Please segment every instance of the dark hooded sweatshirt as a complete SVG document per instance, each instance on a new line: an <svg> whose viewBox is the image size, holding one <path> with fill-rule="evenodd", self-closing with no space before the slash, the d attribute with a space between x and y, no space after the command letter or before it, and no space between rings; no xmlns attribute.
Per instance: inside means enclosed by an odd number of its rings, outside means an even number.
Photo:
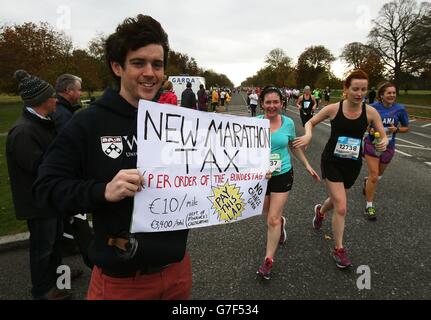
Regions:
<svg viewBox="0 0 431 320"><path fill-rule="evenodd" d="M34 219L55 217L59 212L43 207L38 207L32 193L31 185L35 182L38 172L38 168L42 162L43 156L56 135L55 123L51 120L40 119L37 115L30 113L25 107L21 116L15 123L9 131L6 142L6 154L12 194L17 219Z"/></svg>
<svg viewBox="0 0 431 320"><path fill-rule="evenodd" d="M128 198L116 203L107 202L104 196L106 186L121 169L136 169L137 157L137 108L131 105L114 90L108 88L101 97L91 107L76 114L59 135L48 151L45 159L39 169L39 175L33 189L36 197L41 204L51 206L62 212L66 212L72 215L78 212L89 212L93 213L94 240L89 250L90 259L99 267L114 272L126 272L144 268L148 266L159 266L181 261L185 253L188 230L157 233L143 233L135 234L139 244L137 255L132 260L124 260L116 253L116 249L107 245L108 238L119 236L130 230L133 207L133 198Z"/></svg>

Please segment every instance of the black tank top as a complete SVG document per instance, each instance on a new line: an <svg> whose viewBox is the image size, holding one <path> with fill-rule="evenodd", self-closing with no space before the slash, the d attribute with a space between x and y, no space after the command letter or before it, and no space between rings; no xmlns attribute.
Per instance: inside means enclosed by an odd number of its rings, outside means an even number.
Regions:
<svg viewBox="0 0 431 320"><path fill-rule="evenodd" d="M358 161L362 161L361 157L362 149L362 144L361 142L360 147L359 156L357 160L342 158L334 155L334 152L340 137L346 137L351 138L358 139L362 142L363 136L368 126L366 111L366 106L364 102L362 105L362 112L360 116L356 119L352 120L345 117L343 111L343 101L340 101L339 109L335 118L331 122L331 135L328 141L322 154L322 160L355 162Z"/></svg>
<svg viewBox="0 0 431 320"><path fill-rule="evenodd" d="M312 108L314 103L313 102L311 95L309 99L305 99L305 95L303 95L303 98L301 104L301 109L303 113L307 114L311 114L312 112Z"/></svg>

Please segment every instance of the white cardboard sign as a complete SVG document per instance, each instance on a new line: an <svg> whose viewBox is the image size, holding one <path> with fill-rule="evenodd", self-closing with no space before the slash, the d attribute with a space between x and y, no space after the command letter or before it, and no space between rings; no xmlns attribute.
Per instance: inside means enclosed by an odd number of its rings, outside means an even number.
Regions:
<svg viewBox="0 0 431 320"><path fill-rule="evenodd" d="M269 168L271 138L268 120L203 112L180 107L141 100L139 105L137 135L138 145L137 166L145 180L144 189L135 196L131 232L157 232L196 228L235 222L261 214L267 183L265 175Z"/></svg>

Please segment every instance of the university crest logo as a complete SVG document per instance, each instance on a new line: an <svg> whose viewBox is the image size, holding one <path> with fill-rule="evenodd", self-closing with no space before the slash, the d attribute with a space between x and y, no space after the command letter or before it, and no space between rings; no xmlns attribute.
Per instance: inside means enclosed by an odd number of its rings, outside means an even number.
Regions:
<svg viewBox="0 0 431 320"><path fill-rule="evenodd" d="M123 151L123 147L122 138L119 136L103 136L105 137L101 137L101 146L104 153L111 158L114 159L118 158L122 153Z"/></svg>

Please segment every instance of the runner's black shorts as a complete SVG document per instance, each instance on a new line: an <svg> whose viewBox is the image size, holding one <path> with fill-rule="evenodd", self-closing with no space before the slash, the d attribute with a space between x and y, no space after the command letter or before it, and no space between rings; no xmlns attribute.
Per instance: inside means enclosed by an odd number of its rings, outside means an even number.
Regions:
<svg viewBox="0 0 431 320"><path fill-rule="evenodd" d="M362 161L348 161L344 162L323 160L321 162L321 173L323 179L327 179L332 182L343 182L345 189L350 189L354 184L360 173L362 165Z"/></svg>
<svg viewBox="0 0 431 320"><path fill-rule="evenodd" d="M290 191L292 189L294 177L293 173L293 169L292 169L286 173L279 175L273 176L269 179L267 188L266 195L270 195L270 193L282 193Z"/></svg>

